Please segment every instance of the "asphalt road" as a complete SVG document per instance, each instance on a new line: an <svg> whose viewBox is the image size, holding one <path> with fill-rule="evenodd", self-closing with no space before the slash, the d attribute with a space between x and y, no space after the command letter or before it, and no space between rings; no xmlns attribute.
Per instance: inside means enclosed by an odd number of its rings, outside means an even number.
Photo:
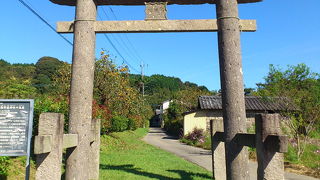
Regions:
<svg viewBox="0 0 320 180"><path fill-rule="evenodd" d="M202 149L200 148L190 146L180 143L176 138L168 136L162 129L158 128L150 128L150 129L149 133L142 139L147 143L172 153L200 166L210 171L212 171L211 155L211 151ZM320 180L318 179L306 176L286 172L285 175L285 179L288 180ZM257 178L256 172L257 170L257 163L253 162L250 162L250 180L256 180Z"/></svg>

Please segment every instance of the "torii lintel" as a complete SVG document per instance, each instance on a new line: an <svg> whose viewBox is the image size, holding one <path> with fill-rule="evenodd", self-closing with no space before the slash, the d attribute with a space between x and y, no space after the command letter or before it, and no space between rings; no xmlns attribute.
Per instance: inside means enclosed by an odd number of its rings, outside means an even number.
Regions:
<svg viewBox="0 0 320 180"><path fill-rule="evenodd" d="M151 20L129 21L95 21L94 29L96 33L153 33L176 32L213 32L218 31L218 27L217 20L214 19L210 20ZM69 22L57 22L57 32L62 33L74 33L74 20ZM240 20L240 30L246 32L252 32L256 31L256 20Z"/></svg>
<svg viewBox="0 0 320 180"><path fill-rule="evenodd" d="M96 0L98 6L99 5L145 5L146 2L155 2L154 0ZM216 1L218 0L157 0L156 2L167 2L168 5L173 4L185 5L196 4L216 4ZM56 4L62 5L75 6L76 4L76 0L49 0L52 2ZM238 0L238 3L251 3L260 2L263 0Z"/></svg>

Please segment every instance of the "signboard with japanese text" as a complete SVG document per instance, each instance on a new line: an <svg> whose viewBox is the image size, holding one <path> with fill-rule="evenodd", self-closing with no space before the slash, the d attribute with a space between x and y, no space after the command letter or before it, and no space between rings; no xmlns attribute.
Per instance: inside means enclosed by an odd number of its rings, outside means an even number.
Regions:
<svg viewBox="0 0 320 180"><path fill-rule="evenodd" d="M0 156L29 156L30 148L30 144L32 133L33 109L34 100L14 100L0 99Z"/></svg>

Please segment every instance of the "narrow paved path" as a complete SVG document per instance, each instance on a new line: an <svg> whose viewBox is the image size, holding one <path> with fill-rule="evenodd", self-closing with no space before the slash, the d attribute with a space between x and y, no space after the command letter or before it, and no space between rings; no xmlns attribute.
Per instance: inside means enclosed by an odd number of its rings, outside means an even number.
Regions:
<svg viewBox="0 0 320 180"><path fill-rule="evenodd" d="M186 145L179 142L179 140L173 137L167 135L162 129L158 128L150 128L149 133L142 139L147 143L177 155L206 169L210 171L212 171L211 155L210 151L199 148ZM285 179L288 180L318 180L318 179L306 176L304 176L286 172L285 175ZM252 180L256 180L257 178L256 172L257 166L257 164L253 162L250 162L250 179Z"/></svg>

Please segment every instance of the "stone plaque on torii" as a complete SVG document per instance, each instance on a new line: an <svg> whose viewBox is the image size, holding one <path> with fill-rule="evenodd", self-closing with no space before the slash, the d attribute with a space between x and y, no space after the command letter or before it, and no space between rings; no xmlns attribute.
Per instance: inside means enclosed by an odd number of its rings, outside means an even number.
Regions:
<svg viewBox="0 0 320 180"><path fill-rule="evenodd" d="M76 6L76 17L74 22L59 22L57 26L57 31L61 33L74 33L74 42L72 66L72 76L70 100L70 108L69 133L78 134L79 143L77 147L67 150L66 180L85 180L89 179L87 164L89 159L90 141L89 137L92 109L93 79L94 74L95 46L95 33L121 33L176 32L218 32L220 73L222 94L226 159L226 171L228 180L249 180L248 161L247 149L235 142L234 138L237 133L246 133L246 124L241 55L240 40L240 32L251 32L256 30L256 22L253 20L240 20L238 14L238 3L250 3L259 2L263 0L148 0L50 0L51 2L62 5ZM166 5L177 4L183 5L200 4L216 4L217 20L167 20L166 9ZM135 21L96 21L97 5L146 5L146 16L145 20Z"/></svg>

